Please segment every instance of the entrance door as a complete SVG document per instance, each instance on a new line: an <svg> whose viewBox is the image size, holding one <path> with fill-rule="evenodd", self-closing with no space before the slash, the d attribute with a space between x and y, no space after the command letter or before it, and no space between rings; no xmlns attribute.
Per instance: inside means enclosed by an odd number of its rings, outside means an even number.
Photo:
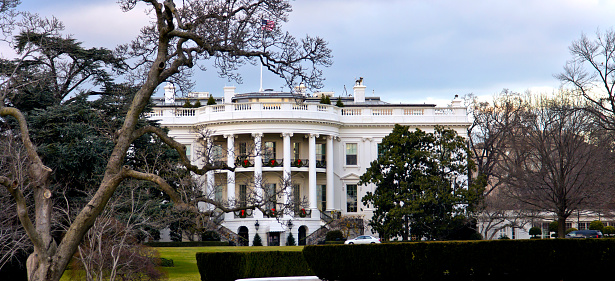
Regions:
<svg viewBox="0 0 615 281"><path fill-rule="evenodd" d="M244 226L241 226L239 229L238 234L240 238L239 239L239 246L248 246L249 244L249 235L248 228Z"/></svg>
<svg viewBox="0 0 615 281"><path fill-rule="evenodd" d="M280 246L280 232L270 232L269 234L268 245L271 246Z"/></svg>
<svg viewBox="0 0 615 281"><path fill-rule="evenodd" d="M306 245L306 237L307 227L305 226L300 226L298 232L298 244L299 246Z"/></svg>

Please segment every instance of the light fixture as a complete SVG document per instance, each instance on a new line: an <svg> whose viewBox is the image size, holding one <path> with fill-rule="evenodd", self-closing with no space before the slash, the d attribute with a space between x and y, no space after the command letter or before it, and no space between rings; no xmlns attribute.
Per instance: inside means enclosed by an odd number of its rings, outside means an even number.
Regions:
<svg viewBox="0 0 615 281"><path fill-rule="evenodd" d="M290 231L292 229L293 225L292 220L289 219L287 225Z"/></svg>
<svg viewBox="0 0 615 281"><path fill-rule="evenodd" d="M260 226L259 222L258 221L257 219L254 225L256 230L258 231Z"/></svg>

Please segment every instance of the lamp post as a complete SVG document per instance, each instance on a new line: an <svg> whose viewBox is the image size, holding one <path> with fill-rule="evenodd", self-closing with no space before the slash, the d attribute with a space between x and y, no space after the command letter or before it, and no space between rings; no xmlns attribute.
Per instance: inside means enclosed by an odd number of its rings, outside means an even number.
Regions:
<svg viewBox="0 0 615 281"><path fill-rule="evenodd" d="M293 224L291 219L289 219L287 225L290 231L291 229L292 231Z"/></svg>
<svg viewBox="0 0 615 281"><path fill-rule="evenodd" d="M260 226L259 222L258 221L257 219L254 225L257 232L258 231Z"/></svg>

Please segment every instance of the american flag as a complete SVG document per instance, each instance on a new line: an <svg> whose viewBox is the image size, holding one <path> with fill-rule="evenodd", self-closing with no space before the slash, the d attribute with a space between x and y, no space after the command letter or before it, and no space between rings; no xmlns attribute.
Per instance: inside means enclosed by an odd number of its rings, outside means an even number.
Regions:
<svg viewBox="0 0 615 281"><path fill-rule="evenodd" d="M261 29L264 30L269 31L273 31L273 30L275 26L275 22L271 20L267 20L263 19L261 23Z"/></svg>

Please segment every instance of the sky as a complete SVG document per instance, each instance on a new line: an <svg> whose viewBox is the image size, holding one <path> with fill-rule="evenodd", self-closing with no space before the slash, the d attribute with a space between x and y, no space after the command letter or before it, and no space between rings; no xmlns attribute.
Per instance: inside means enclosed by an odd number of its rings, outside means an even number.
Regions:
<svg viewBox="0 0 615 281"><path fill-rule="evenodd" d="M519 92L529 90L542 93L550 93L559 87L561 83L552 76L562 71L564 64L571 58L568 47L584 33L593 39L598 30L612 29L615 24L615 0L366 0L295 0L290 2L294 6L288 22L282 23L282 28L299 38L309 35L322 37L328 42L333 55L333 66L324 69L324 91L334 91L336 96L351 93L355 80L363 76L367 96L379 96L382 100L393 103L434 103L445 106L455 95L471 94L487 98L498 93L504 88ZM19 8L46 16L54 16L65 23L65 34L71 34L85 46L114 48L118 44L129 42L149 20L143 11L146 7L143 3L128 13L122 13L115 0L68 1L64 0L23 0ZM237 86L236 92L250 92L259 90L259 66L249 65L241 69L243 85L219 77L213 67L205 71L196 70L194 78L196 84L194 91L210 92L215 96L222 96L223 86ZM285 82L272 74L264 72L263 87L281 90Z"/></svg>

